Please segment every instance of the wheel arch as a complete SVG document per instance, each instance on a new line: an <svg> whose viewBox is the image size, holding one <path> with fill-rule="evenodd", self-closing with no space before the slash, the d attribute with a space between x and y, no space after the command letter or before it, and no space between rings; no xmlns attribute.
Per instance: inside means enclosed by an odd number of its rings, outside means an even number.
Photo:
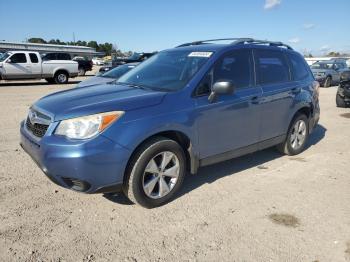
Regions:
<svg viewBox="0 0 350 262"><path fill-rule="evenodd" d="M68 70L64 68L59 68L55 69L55 70L53 74L54 77L57 73L62 72L66 73L69 78L69 76L70 74Z"/></svg>
<svg viewBox="0 0 350 262"><path fill-rule="evenodd" d="M131 169L130 165L135 155L140 148L146 143L156 137L162 137L167 138L173 140L179 144L182 148L185 154L186 158L186 167L187 171L190 171L193 175L197 172L199 161L195 153L194 152L192 143L188 135L181 131L177 130L164 130L150 135L139 142L132 152L129 158L128 162L126 166L124 176L124 180L127 176L127 172Z"/></svg>
<svg viewBox="0 0 350 262"><path fill-rule="evenodd" d="M296 109L294 113L289 120L289 122L287 131L287 133L296 116L300 114L304 114L310 122L310 120L312 117L314 113L314 111L312 103L302 103L304 104L300 104L298 108ZM309 131L310 133L310 130Z"/></svg>

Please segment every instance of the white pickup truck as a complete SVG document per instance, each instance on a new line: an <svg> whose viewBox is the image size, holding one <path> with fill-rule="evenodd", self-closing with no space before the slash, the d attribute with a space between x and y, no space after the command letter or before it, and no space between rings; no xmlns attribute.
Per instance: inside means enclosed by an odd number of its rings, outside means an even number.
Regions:
<svg viewBox="0 0 350 262"><path fill-rule="evenodd" d="M46 79L47 82L52 83L63 84L67 83L69 77L76 77L78 74L78 63L74 61L64 60L58 60L42 61L40 54L38 52L26 51L10 51L0 56L0 80L7 80L30 79Z"/></svg>

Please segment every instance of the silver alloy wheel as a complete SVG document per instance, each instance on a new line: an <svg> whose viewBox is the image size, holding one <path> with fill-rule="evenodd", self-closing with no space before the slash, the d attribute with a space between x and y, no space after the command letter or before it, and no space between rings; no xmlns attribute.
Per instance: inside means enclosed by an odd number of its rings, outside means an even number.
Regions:
<svg viewBox="0 0 350 262"><path fill-rule="evenodd" d="M68 77L64 74L63 73L59 74L57 78L59 82L59 83L63 83L66 82L67 78Z"/></svg>
<svg viewBox="0 0 350 262"><path fill-rule="evenodd" d="M295 124L292 131L290 139L291 146L294 150L298 150L303 144L305 140L306 136L306 131L307 131L306 127L306 123L302 120L298 120Z"/></svg>
<svg viewBox="0 0 350 262"><path fill-rule="evenodd" d="M156 199L161 198L169 194L176 184L179 176L180 168L179 160L175 154L169 151L165 151L158 154L150 160L146 167L144 171L143 178L143 189L146 195L152 199Z"/></svg>

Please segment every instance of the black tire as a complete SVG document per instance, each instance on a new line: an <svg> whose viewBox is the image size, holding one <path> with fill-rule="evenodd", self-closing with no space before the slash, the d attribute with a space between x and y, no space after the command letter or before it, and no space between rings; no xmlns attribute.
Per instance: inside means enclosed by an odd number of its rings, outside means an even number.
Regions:
<svg viewBox="0 0 350 262"><path fill-rule="evenodd" d="M86 73L85 69L83 68L79 68L78 71L78 76L84 76Z"/></svg>
<svg viewBox="0 0 350 262"><path fill-rule="evenodd" d="M336 103L337 107L345 108L346 106L346 104L343 96L342 98L337 92L336 97Z"/></svg>
<svg viewBox="0 0 350 262"><path fill-rule="evenodd" d="M54 78L45 78L46 81L50 84L54 84L55 82Z"/></svg>
<svg viewBox="0 0 350 262"><path fill-rule="evenodd" d="M126 177L123 188L124 193L131 201L140 205L146 208L152 208L160 206L166 203L175 195L182 185L186 171L186 159L185 154L181 146L173 140L162 137L154 137L140 146L133 156L128 166ZM152 177L149 181L154 179L157 175L145 172L146 167L151 161L164 152L169 152L175 155L178 161L178 174L177 179L172 188L165 196L157 198L153 198L147 195L144 187L146 176L150 174ZM155 186L152 187L156 190L158 184L159 196L160 194L160 182L156 182Z"/></svg>
<svg viewBox="0 0 350 262"><path fill-rule="evenodd" d="M277 146L277 148L281 153L286 154L292 156L292 155L296 155L302 152L305 148L305 146L308 140L309 133L309 129L308 118L303 114L297 114L292 121L289 128L286 138L284 142ZM303 121L305 125L305 137L302 143L296 148L292 146L293 139L292 137L295 130L295 126L298 121Z"/></svg>
<svg viewBox="0 0 350 262"><path fill-rule="evenodd" d="M54 80L56 84L67 84L68 82L68 74L66 72L62 71L58 71L58 73L57 71L54 77Z"/></svg>
<svg viewBox="0 0 350 262"><path fill-rule="evenodd" d="M332 82L332 78L329 76L327 76L323 86L326 88L329 88L331 86Z"/></svg>

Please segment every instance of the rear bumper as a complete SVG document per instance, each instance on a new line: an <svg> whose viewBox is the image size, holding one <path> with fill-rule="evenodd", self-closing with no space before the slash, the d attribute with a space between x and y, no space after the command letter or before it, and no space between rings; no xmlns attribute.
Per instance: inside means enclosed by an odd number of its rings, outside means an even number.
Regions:
<svg viewBox="0 0 350 262"><path fill-rule="evenodd" d="M89 141L71 141L62 137L47 134L39 140L35 139L26 129L23 121L20 128L21 138L20 143L25 152L29 154L34 161L49 179L56 184L66 188L81 192L90 193L98 193L117 192L122 189L125 168L128 160L131 154L130 151L107 138L101 135Z"/></svg>

